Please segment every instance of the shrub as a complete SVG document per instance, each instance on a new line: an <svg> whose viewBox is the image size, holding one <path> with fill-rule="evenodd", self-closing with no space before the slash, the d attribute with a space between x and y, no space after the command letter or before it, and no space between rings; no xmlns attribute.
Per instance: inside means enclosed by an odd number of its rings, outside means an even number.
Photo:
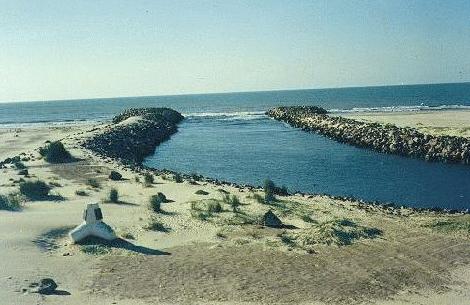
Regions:
<svg viewBox="0 0 470 305"><path fill-rule="evenodd" d="M28 169L22 169L18 171L18 175L27 176L29 175Z"/></svg>
<svg viewBox="0 0 470 305"><path fill-rule="evenodd" d="M195 194L200 195L208 195L209 193L203 190L197 190L195 193Z"/></svg>
<svg viewBox="0 0 470 305"><path fill-rule="evenodd" d="M22 162L20 161L18 161L14 163L14 165L17 169L22 170L22 169L26 169L26 165Z"/></svg>
<svg viewBox="0 0 470 305"><path fill-rule="evenodd" d="M97 179L93 178L89 178L86 183L88 185L94 188L100 188L100 184Z"/></svg>
<svg viewBox="0 0 470 305"><path fill-rule="evenodd" d="M88 192L87 194L84 190L76 190L75 193L76 195L81 196L88 196Z"/></svg>
<svg viewBox="0 0 470 305"><path fill-rule="evenodd" d="M93 255L103 255L107 254L111 252L111 248L109 246L105 245L95 245L91 244L93 245L82 245L80 248L81 251L86 254Z"/></svg>
<svg viewBox="0 0 470 305"><path fill-rule="evenodd" d="M253 195L253 199L255 199L258 203L265 204L265 200L263 196L259 194L255 193Z"/></svg>
<svg viewBox="0 0 470 305"><path fill-rule="evenodd" d="M121 237L125 239L134 240L135 240L135 236L131 233L129 232L125 232L121 234Z"/></svg>
<svg viewBox="0 0 470 305"><path fill-rule="evenodd" d="M359 225L348 219L335 219L337 220L328 221L303 230L297 233L294 237L299 245L305 249L318 244L343 246L352 244L356 240L363 238L370 239L375 238L383 234L379 228L372 228Z"/></svg>
<svg viewBox="0 0 470 305"><path fill-rule="evenodd" d="M53 187L62 187L62 185L61 184L57 182L52 181L48 183L50 184L49 185Z"/></svg>
<svg viewBox="0 0 470 305"><path fill-rule="evenodd" d="M265 201L266 202L268 203L274 201L275 199L275 186L274 182L268 179L267 178L264 182Z"/></svg>
<svg viewBox="0 0 470 305"><path fill-rule="evenodd" d="M163 203L162 196L161 198L158 194L156 195L152 195L149 202L149 206L151 210L157 213L161 212L161 203Z"/></svg>
<svg viewBox="0 0 470 305"><path fill-rule="evenodd" d="M234 212L238 212L238 209L241 204L239 199L238 197L234 195L230 196L231 195L225 195L223 199L223 200L226 204L230 205L233 211Z"/></svg>
<svg viewBox="0 0 470 305"><path fill-rule="evenodd" d="M109 198L108 198L110 202L114 203L118 203L119 201L119 196L118 191L114 188L112 188L109 193Z"/></svg>
<svg viewBox="0 0 470 305"><path fill-rule="evenodd" d="M118 181L122 179L122 175L119 172L115 171L111 171L109 175L109 179L111 180Z"/></svg>
<svg viewBox="0 0 470 305"><path fill-rule="evenodd" d="M29 181L30 182L24 182L20 183L20 193L32 200L38 200L42 199L47 198L48 194L51 189L51 187L44 182L42 181L37 181L33 182Z"/></svg>
<svg viewBox="0 0 470 305"><path fill-rule="evenodd" d="M21 203L22 205L21 197L17 194L10 194L8 195L0 195L0 210L16 211L21 209Z"/></svg>
<svg viewBox="0 0 470 305"><path fill-rule="evenodd" d="M145 186L149 186L154 183L154 177L153 175L149 173L145 173L144 176L144 182Z"/></svg>
<svg viewBox="0 0 470 305"><path fill-rule="evenodd" d="M199 219L204 221L213 216L214 213L221 213L223 210L222 206L218 200L214 199L211 199L207 200L195 201L191 203L191 213L192 217Z"/></svg>
<svg viewBox="0 0 470 305"><path fill-rule="evenodd" d="M207 212L212 213L218 213L222 212L222 208L221 204L217 201L209 201L206 206L207 206Z"/></svg>
<svg viewBox="0 0 470 305"><path fill-rule="evenodd" d="M470 215L462 215L460 216L441 218L436 219L429 223L424 226L430 227L435 230L447 233L459 231L467 233L470 233Z"/></svg>
<svg viewBox="0 0 470 305"><path fill-rule="evenodd" d="M149 223L145 228L145 229L154 231L167 232L168 230L157 218L153 217Z"/></svg>
<svg viewBox="0 0 470 305"><path fill-rule="evenodd" d="M175 182L177 183L181 183L183 182L183 178L182 178L181 174L177 173L175 173L173 177Z"/></svg>
<svg viewBox="0 0 470 305"><path fill-rule="evenodd" d="M52 163L64 163L69 162L73 159L71 155L65 148L63 144L59 141L55 141L50 143L44 147L40 148L39 153L44 157L47 162Z"/></svg>

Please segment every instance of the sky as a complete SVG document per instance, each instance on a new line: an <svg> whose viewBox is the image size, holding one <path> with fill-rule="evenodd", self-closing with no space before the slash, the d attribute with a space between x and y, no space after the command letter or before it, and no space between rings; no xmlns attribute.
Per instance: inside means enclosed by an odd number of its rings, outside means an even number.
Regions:
<svg viewBox="0 0 470 305"><path fill-rule="evenodd" d="M317 88L470 81L470 1L398 0L355 1L351 0L300 1L290 0L190 1L48 0L0 0L0 102L179 94Z"/></svg>

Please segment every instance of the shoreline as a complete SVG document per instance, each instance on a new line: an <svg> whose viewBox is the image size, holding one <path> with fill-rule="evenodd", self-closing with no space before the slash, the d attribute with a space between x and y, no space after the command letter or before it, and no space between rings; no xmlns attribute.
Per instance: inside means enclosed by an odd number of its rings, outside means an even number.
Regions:
<svg viewBox="0 0 470 305"><path fill-rule="evenodd" d="M25 128L39 130L50 129L61 130L65 129L73 130L74 128L81 127L87 128L89 131L102 130L102 132L85 138L81 137L77 137L77 143L84 148L94 153L96 157L105 162L111 161L116 162L125 168L137 172L135 173L150 172L156 175L178 175L187 181L200 181L212 184L218 186L226 186L253 191L261 191L263 186L246 183L237 183L226 180L221 180L195 173L188 174L167 169L162 169L150 167L143 164L144 158L152 154L161 142L166 141L173 133L177 132L177 126L182 118L177 119L177 123L171 123L170 130L165 130L161 136L157 137L159 141L148 143L146 136L136 136L141 128L149 121L138 119L130 124L121 122L135 116L136 109L131 109L115 116L117 119L114 123L112 118L104 122L98 123L81 124L62 126L49 126ZM369 201L363 199L359 197L337 195L326 193L317 193L298 191L289 192L289 195L297 195L308 198L310 197L321 196L345 202L353 202L360 206L375 206L394 213L402 208L410 209L416 212L435 212L445 214L470 214L470 209L462 209L464 210L443 208L437 206L423 207L414 207L398 202L389 202L377 200ZM104 140L99 137L104 136L108 145L113 137L117 135L114 132L117 126L119 142L117 147L135 145L141 145L139 139L145 141L145 153L140 152L136 161L135 156L127 160L125 156L121 156L114 154L109 154L101 147L96 151L91 147L94 140L98 135L99 141ZM406 113L400 112L384 112L372 113L366 112L343 115L347 117L371 117L384 116L414 115L417 113L411 112ZM127 143L129 133L127 129L131 130L133 143ZM3 157L0 161L0 167L6 163ZM14 130L10 128L0 128L0 132L5 129ZM149 128L154 131L155 126L153 125ZM147 110L146 108L140 108L143 112ZM457 110L465 112L470 110ZM97 147L103 145L101 142Z"/></svg>

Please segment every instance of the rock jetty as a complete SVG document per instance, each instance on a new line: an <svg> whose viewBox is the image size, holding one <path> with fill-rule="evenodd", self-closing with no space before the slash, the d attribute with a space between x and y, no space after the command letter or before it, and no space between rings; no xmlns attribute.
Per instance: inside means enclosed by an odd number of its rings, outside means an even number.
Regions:
<svg viewBox="0 0 470 305"><path fill-rule="evenodd" d="M291 107L277 107L269 110L266 114L271 117L307 131L313 131L342 143L346 143L357 147L373 149L380 152L422 159L429 161L470 164L470 139L452 136L439 136L424 134L413 128L404 128L389 124L369 123L337 116L328 115L325 109L313 106L293 106Z"/></svg>
<svg viewBox="0 0 470 305"><path fill-rule="evenodd" d="M185 118L177 111L167 108L133 108L125 111L112 119L112 124L103 131L96 134L85 140L82 144L82 146L93 151L101 156L116 159L127 164L140 164L146 156L151 155L159 144L167 139L177 131L177 124Z"/></svg>

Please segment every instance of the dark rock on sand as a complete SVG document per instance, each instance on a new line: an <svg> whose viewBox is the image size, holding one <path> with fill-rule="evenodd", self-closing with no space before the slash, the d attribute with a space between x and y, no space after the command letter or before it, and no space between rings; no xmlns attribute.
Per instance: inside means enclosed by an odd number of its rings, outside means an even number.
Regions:
<svg viewBox="0 0 470 305"><path fill-rule="evenodd" d="M29 286L35 288L30 291L32 292L47 295L54 294L58 286L57 285L53 279L49 278L43 278L45 279L41 279L39 283L34 283Z"/></svg>
<svg viewBox="0 0 470 305"><path fill-rule="evenodd" d="M118 181L122 179L122 175L119 172L115 171L111 171L111 173L109 175L109 179L111 180Z"/></svg>
<svg viewBox="0 0 470 305"><path fill-rule="evenodd" d="M264 214L262 221L264 226L278 228L283 226L283 224L281 220L270 210Z"/></svg>

